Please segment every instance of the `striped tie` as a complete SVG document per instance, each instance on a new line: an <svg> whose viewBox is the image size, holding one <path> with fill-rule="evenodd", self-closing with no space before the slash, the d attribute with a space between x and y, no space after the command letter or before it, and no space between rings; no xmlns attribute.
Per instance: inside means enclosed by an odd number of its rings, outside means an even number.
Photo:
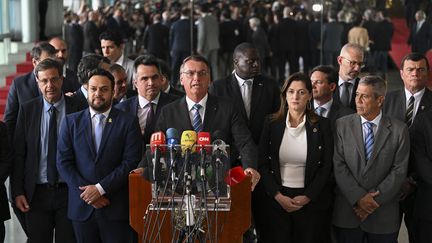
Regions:
<svg viewBox="0 0 432 243"><path fill-rule="evenodd" d="M323 113L327 110L323 107L319 106L315 109L315 113L320 116L323 116Z"/></svg>
<svg viewBox="0 0 432 243"><path fill-rule="evenodd" d="M365 140L365 149L366 161L370 161L369 160L371 157L373 149L374 141L373 125L375 125L371 122L365 122L363 125L364 128L366 133Z"/></svg>
<svg viewBox="0 0 432 243"><path fill-rule="evenodd" d="M414 96L411 96L409 100L408 105L406 112L406 123L408 127L411 126L413 119L413 113L414 103L415 99Z"/></svg>
<svg viewBox="0 0 432 243"><path fill-rule="evenodd" d="M202 131L203 130L203 126L201 117L199 111L202 107L200 104L196 104L191 108L194 110L193 119L193 128L197 133Z"/></svg>

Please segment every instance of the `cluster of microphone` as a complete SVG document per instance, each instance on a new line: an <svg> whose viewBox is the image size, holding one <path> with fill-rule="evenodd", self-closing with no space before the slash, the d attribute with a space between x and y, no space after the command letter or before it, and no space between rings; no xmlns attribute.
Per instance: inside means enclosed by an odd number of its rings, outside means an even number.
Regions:
<svg viewBox="0 0 432 243"><path fill-rule="evenodd" d="M150 140L151 162L147 171L149 180L160 184L167 181L168 175L173 183L180 174L184 176L184 183L186 183L186 188L190 188L190 182L198 176L202 179L206 178L206 173L220 166L222 168L230 168L226 161L228 157L226 143L220 138L221 132L219 131L214 132L212 136L216 138L211 144L211 137L209 132L196 132L192 130L183 131L180 138L178 131L174 128L170 128L166 130L166 135L161 131L153 133ZM168 168L171 173L167 174ZM163 155L167 155L165 159Z"/></svg>

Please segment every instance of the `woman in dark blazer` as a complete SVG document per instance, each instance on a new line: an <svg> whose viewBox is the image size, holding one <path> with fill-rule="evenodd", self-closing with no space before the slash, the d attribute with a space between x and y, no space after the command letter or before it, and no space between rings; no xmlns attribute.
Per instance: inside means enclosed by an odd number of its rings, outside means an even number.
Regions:
<svg viewBox="0 0 432 243"><path fill-rule="evenodd" d="M259 236L259 242L308 243L330 242L330 228L333 180L331 175L333 150L333 138L329 121L325 118L317 116L311 108L310 103L312 96L312 87L310 79L305 73L295 73L286 80L281 92L281 103L280 110L267 118L264 127L261 137L259 151L259 171L262 176L261 180L268 196L268 205L265 211L268 216L267 227Z"/></svg>

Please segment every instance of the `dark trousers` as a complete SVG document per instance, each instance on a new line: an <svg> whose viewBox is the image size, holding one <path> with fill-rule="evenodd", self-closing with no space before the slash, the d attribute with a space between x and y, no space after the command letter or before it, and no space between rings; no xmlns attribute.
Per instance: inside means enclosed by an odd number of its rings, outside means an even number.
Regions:
<svg viewBox="0 0 432 243"><path fill-rule="evenodd" d="M133 231L129 224L128 220L108 220L105 218L96 210L88 220L83 222L77 221L73 221L73 226L76 238L76 243L131 243L133 238Z"/></svg>
<svg viewBox="0 0 432 243"><path fill-rule="evenodd" d="M273 199L270 204L265 208L266 216L264 224L267 224L260 233L258 242L287 243L326 243L330 241L330 232L328 226L330 222L330 208L327 210L316 210L311 208L306 205L301 209L297 211L289 213L287 212ZM282 194L292 198L298 195L303 195L304 188L297 189L284 187L281 191Z"/></svg>
<svg viewBox="0 0 432 243"><path fill-rule="evenodd" d="M398 233L398 232L387 234L376 234L365 232L362 229L358 228L351 229L347 228L334 227L335 238L336 238L337 243L397 243Z"/></svg>
<svg viewBox="0 0 432 243"><path fill-rule="evenodd" d="M431 243L432 241L432 221L423 219L418 219L416 220L415 235L415 243Z"/></svg>
<svg viewBox="0 0 432 243"><path fill-rule="evenodd" d="M416 192L414 190L414 192L407 196L404 200L400 202L400 212L401 222L402 220L402 215L406 226L409 238L409 243L416 243L415 237L415 233L414 233L416 228L414 224L415 224L414 213L414 209Z"/></svg>
<svg viewBox="0 0 432 243"><path fill-rule="evenodd" d="M75 241L71 222L67 216L68 192L67 185L63 183L56 186L50 186L47 184L37 185L32 199L30 203L30 212L25 213L28 235L28 242L31 243L38 242L43 243L52 242L54 235L56 243L74 243Z"/></svg>

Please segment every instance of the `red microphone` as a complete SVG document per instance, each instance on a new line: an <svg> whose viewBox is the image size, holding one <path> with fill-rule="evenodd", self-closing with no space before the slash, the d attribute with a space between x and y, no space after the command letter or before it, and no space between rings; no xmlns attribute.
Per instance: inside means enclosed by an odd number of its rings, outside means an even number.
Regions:
<svg viewBox="0 0 432 243"><path fill-rule="evenodd" d="M198 132L197 137L197 143L200 154L200 175L202 179L204 179L205 173L205 167L206 155L207 153L211 153L211 149L210 146L206 146L211 144L210 141L210 133L208 132Z"/></svg>
<svg viewBox="0 0 432 243"><path fill-rule="evenodd" d="M160 131L155 133L154 132L151 136L150 143L151 152L153 157L152 162L153 163L148 163L153 167L151 171L152 171L152 179L157 183L161 182L162 178L162 165L160 161L161 157L161 154L165 152L165 146L159 146L165 144L165 139L166 141L165 134Z"/></svg>

